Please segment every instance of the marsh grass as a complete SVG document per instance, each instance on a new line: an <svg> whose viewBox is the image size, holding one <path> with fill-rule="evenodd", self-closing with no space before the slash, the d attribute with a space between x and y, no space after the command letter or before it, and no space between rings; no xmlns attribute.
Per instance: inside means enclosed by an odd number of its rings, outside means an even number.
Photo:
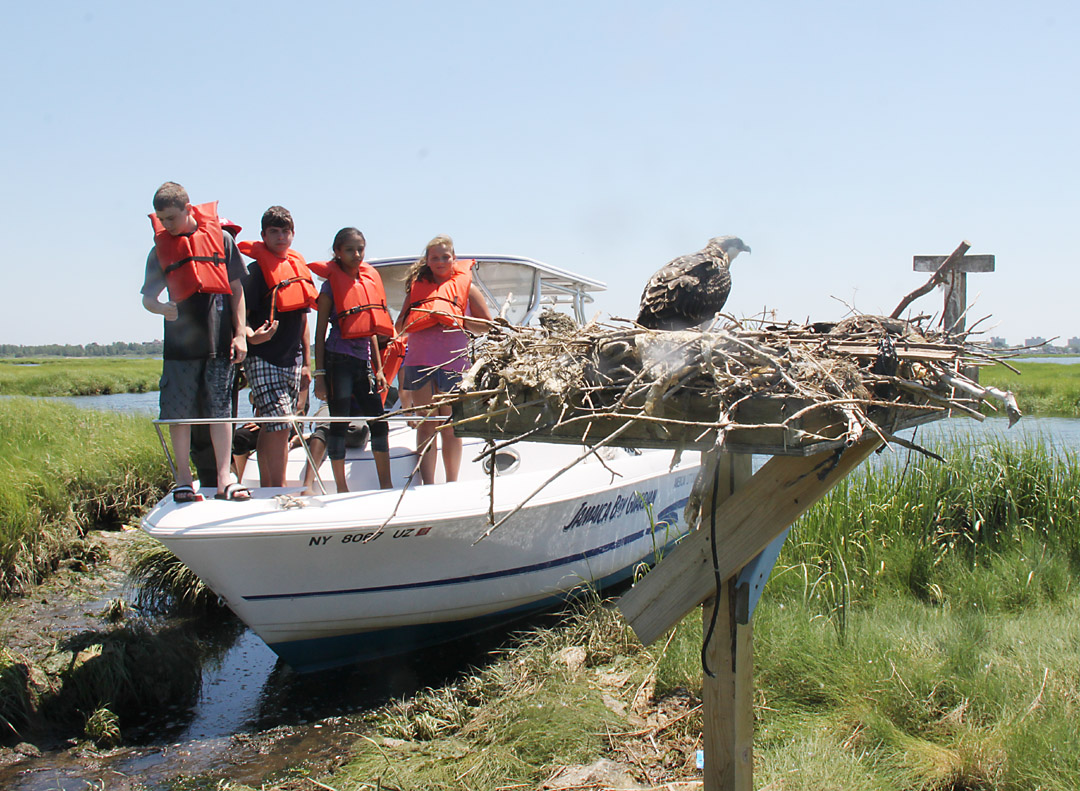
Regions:
<svg viewBox="0 0 1080 791"><path fill-rule="evenodd" d="M6 648L0 647L0 727L0 742L18 734L25 725L30 707L30 695L28 687L28 668L21 658Z"/></svg>
<svg viewBox="0 0 1080 791"><path fill-rule="evenodd" d="M59 685L41 707L50 721L55 722L86 717L104 706L119 716L132 716L157 710L166 705L184 705L194 702L201 684L200 643L195 634L185 625L159 629L145 622L136 621L114 628L79 633L57 646L57 659L66 664L58 677Z"/></svg>
<svg viewBox="0 0 1080 791"><path fill-rule="evenodd" d="M197 615L220 611L225 606L220 604L217 595L193 572L168 549L154 538L140 534L132 549L133 560L128 569L128 581L134 592L134 603L140 610L161 615Z"/></svg>
<svg viewBox="0 0 1080 791"><path fill-rule="evenodd" d="M160 498L171 479L156 433L148 419L96 412L67 405L15 398L0 400L0 597L40 580L71 547L80 534L95 526L120 524L136 518L146 506Z"/></svg>
<svg viewBox="0 0 1080 791"><path fill-rule="evenodd" d="M1070 591L1076 569L1080 569L1080 460L1075 452L1035 444L1012 445L1003 441L986 445L956 443L938 451L948 454L947 466L907 452L890 456L843 482L792 528L765 593L782 599L797 595L817 607L821 616L834 622L842 638L851 609L866 605L883 596L910 595L921 601L966 606L976 602L987 611L1017 611L1043 601L1052 602Z"/></svg>
<svg viewBox="0 0 1080 791"><path fill-rule="evenodd" d="M591 597L561 627L540 629L523 636L521 644L488 667L469 673L446 687L425 691L412 698L391 703L373 715L374 733L357 744L357 755L336 781L381 783L384 788L411 789L454 788L491 788L522 783L532 787L556 766L587 762L604 750L605 734L621 728L623 723L605 705L586 669L608 665L618 658L638 654L643 651L619 614ZM572 660L564 656L565 649L573 649Z"/></svg>
<svg viewBox="0 0 1080 791"><path fill-rule="evenodd" d="M122 740L120 726L120 718L105 706L101 706L92 713L86 720L84 731L85 736L94 741L98 746L106 748L117 746Z"/></svg>
<svg viewBox="0 0 1080 791"><path fill-rule="evenodd" d="M980 383L1012 391L1016 394L1020 408L1026 415L1050 416L1076 418L1080 416L1080 365L1068 365L1053 363L1025 362L1013 364L1022 373L1018 375L1001 366L988 367L980 370Z"/></svg>
<svg viewBox="0 0 1080 791"><path fill-rule="evenodd" d="M0 359L0 395L49 396L76 396L150 392L158 389L162 364L161 359L147 358L39 358L35 359Z"/></svg>
<svg viewBox="0 0 1080 791"><path fill-rule="evenodd" d="M142 725L158 717L163 707L191 707L200 692L202 662L214 660L223 650L207 643L204 630L195 622L182 622L166 626L141 620L133 620L110 628L80 632L57 643L47 654L31 659L0 648L0 743L30 740L43 736L52 739L85 736L106 747L120 743L122 727ZM229 634L221 633L220 645L230 646ZM226 625L234 637L240 630L233 625Z"/></svg>

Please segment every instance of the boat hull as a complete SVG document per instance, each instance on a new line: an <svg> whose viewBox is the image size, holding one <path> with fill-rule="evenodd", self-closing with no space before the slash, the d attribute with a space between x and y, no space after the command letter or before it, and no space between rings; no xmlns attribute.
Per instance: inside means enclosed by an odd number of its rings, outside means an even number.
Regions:
<svg viewBox="0 0 1080 791"><path fill-rule="evenodd" d="M402 490L368 490L299 498L296 490L262 489L247 504L214 500L179 505L163 499L144 519L143 528L173 551L258 635L291 666L302 671L405 652L472 633L555 604L585 586L598 588L629 578L640 564L652 562L685 531L681 515L696 474L697 463L670 466L668 453L612 450L603 461L590 456L544 487L559 459L567 463L582 452L580 448L521 442L520 463L510 475L497 476L492 497L489 480L477 473L463 481ZM537 494L488 537L478 540L490 526L489 510L499 519L538 490ZM467 442L467 455L481 446Z"/></svg>
<svg viewBox="0 0 1080 791"><path fill-rule="evenodd" d="M603 461L590 457L545 486L558 456L568 461L582 452L580 448L521 442L522 466L511 475L496 477L493 498L486 477L402 490L369 490L302 498L293 490L258 490L249 504L208 500L179 506L165 499L143 521L144 530L164 543L288 664L302 671L405 652L475 632L555 604L583 586L602 587L630 577L641 563L653 563L685 530L681 514L698 468L696 463L670 466L669 453L612 450ZM493 506L496 518L511 511L537 489L541 491L488 537L478 540L490 526L489 511ZM541 464L528 465L529 455L543 456Z"/></svg>

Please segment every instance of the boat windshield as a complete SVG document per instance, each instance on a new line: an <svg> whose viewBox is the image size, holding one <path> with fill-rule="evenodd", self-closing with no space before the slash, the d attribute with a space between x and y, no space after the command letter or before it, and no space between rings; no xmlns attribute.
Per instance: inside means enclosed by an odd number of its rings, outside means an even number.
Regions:
<svg viewBox="0 0 1080 791"><path fill-rule="evenodd" d="M603 291L607 287L603 282L582 276L525 257L482 255L460 255L464 259L475 259L477 263L473 270L473 279L484 294L493 315L500 315L513 324L530 324L544 307L569 307L577 323L585 322L585 305L593 301L589 293ZM405 277L416 258L387 258L368 261L380 271L390 309L396 313L405 302Z"/></svg>

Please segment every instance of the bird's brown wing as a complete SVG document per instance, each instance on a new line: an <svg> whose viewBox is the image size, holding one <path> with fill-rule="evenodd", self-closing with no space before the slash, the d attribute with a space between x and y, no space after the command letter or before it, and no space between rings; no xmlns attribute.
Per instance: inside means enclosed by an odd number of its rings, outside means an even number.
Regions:
<svg viewBox="0 0 1080 791"><path fill-rule="evenodd" d="M730 278L726 257L719 259L702 251L675 259L664 266L651 277L642 294L638 323L646 327L660 329L683 329L696 325L709 318L723 307L730 289Z"/></svg>

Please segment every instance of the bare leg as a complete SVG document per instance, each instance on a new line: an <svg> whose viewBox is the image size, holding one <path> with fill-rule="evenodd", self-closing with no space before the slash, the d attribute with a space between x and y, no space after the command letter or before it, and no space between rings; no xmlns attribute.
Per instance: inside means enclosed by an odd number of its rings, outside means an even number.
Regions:
<svg viewBox="0 0 1080 791"><path fill-rule="evenodd" d="M458 480L462 456L462 440L454 434L453 429L449 427L439 429L442 447L442 456L446 481L453 482ZM441 407L440 414L449 417L451 413L450 407Z"/></svg>
<svg viewBox="0 0 1080 791"><path fill-rule="evenodd" d="M338 460L332 459L331 464L338 494L339 493L344 493L349 491L346 475L345 466L345 459Z"/></svg>
<svg viewBox="0 0 1080 791"><path fill-rule="evenodd" d="M233 470L238 482L242 482L245 469L248 458L248 454L233 454Z"/></svg>
<svg viewBox="0 0 1080 791"><path fill-rule="evenodd" d="M218 477L218 492L223 491L231 480L230 461L231 463L232 427L229 423L211 424L209 429L213 446Z"/></svg>
<svg viewBox="0 0 1080 791"><path fill-rule="evenodd" d="M181 486L193 486L193 479L189 461L190 446L190 424L169 424L169 431L176 467L176 485Z"/></svg>
<svg viewBox="0 0 1080 791"><path fill-rule="evenodd" d="M269 431L263 428L259 433L256 445L260 474L260 485L264 487L281 487L285 485L285 475L288 451L288 443L289 433L287 429L275 431Z"/></svg>
<svg viewBox="0 0 1080 791"><path fill-rule="evenodd" d="M381 489L388 489L392 488L391 474L389 453L385 451L373 451L373 457L375 462L379 483Z"/></svg>
<svg viewBox="0 0 1080 791"><path fill-rule="evenodd" d="M306 462L303 480L304 490L304 495L313 495L317 494L314 487L316 470L322 462L325 457L326 447L325 443L317 437L312 437L308 439L308 448L315 466L312 466L311 462Z"/></svg>
<svg viewBox="0 0 1080 791"><path fill-rule="evenodd" d="M436 434L438 424L433 421L423 421L417 425L417 451L422 453L420 464L421 479L423 484L434 484L437 460L437 441L432 441ZM412 402L422 416L429 416L427 408L433 400L433 385L429 382L420 389L412 392Z"/></svg>

